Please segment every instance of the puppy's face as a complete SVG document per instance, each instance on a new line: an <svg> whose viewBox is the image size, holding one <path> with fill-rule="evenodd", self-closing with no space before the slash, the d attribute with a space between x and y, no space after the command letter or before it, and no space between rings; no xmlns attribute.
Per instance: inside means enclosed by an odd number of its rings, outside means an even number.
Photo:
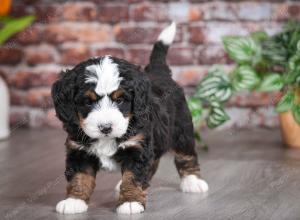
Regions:
<svg viewBox="0 0 300 220"><path fill-rule="evenodd" d="M111 60L110 57L106 56L97 64L90 65L85 68L84 78L84 82L86 85L75 97L75 102L78 112L78 116L80 120L80 126L87 135L92 138L118 138L122 136L126 133L128 127L131 114L132 104L132 94L121 86L124 79L120 76L118 65Z"/></svg>
<svg viewBox="0 0 300 220"><path fill-rule="evenodd" d="M79 105L78 106L78 116L80 120L80 126L87 135L92 138L113 138L120 137L126 133L128 126L131 114L131 96L122 89L116 90L109 94L102 95L98 95L93 89L89 89L83 94L78 96L77 100Z"/></svg>
<svg viewBox="0 0 300 220"><path fill-rule="evenodd" d="M131 120L133 120L133 127L142 127L138 124L146 124L144 120L148 118L144 116L147 105L149 86L149 81L145 74L136 66L120 59L104 56L105 57L94 58L79 64L71 70L62 73L61 77L54 84L52 88L52 96L57 116L63 123L65 128L72 137L80 141L84 141L82 137L83 132L87 136L93 139L106 138L121 138L129 129L129 124L132 125Z"/></svg>

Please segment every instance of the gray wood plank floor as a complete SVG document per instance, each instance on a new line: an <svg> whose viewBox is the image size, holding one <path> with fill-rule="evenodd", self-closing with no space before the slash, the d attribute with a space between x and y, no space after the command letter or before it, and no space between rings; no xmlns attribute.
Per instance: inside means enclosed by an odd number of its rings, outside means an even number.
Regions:
<svg viewBox="0 0 300 220"><path fill-rule="evenodd" d="M65 197L65 188L66 182L63 175L64 167L64 144L65 133L59 130L26 130L18 129L12 133L12 137L8 140L0 143L0 219L15 219L30 220L41 219L45 220L56 219L63 220L92 219L157 219L208 219L212 220L237 219L285 219L292 220L300 219L300 150L285 149L281 144L279 132L275 130L221 131L208 131L203 135L210 147L208 152L198 149L203 177L209 182L210 190L207 194L184 194L179 191L179 179L173 164L173 156L169 153L162 159L159 169L153 180L149 191L147 208L146 213L132 216L123 216L115 214L114 209L115 202L114 187L120 178L120 174L102 172L98 174L96 189L92 197L90 207L87 213L83 214L65 216L55 213L54 208L57 202Z"/></svg>

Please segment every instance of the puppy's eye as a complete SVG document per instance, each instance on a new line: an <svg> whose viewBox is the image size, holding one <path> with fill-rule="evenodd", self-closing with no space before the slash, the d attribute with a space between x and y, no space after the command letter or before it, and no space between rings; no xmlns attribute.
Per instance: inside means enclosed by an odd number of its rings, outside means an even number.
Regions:
<svg viewBox="0 0 300 220"><path fill-rule="evenodd" d="M93 100L89 99L91 98L87 98L84 100L84 104L88 106L91 106L93 104Z"/></svg>
<svg viewBox="0 0 300 220"><path fill-rule="evenodd" d="M118 104L116 105L121 105L124 101L125 100L121 97L118 98L114 101Z"/></svg>

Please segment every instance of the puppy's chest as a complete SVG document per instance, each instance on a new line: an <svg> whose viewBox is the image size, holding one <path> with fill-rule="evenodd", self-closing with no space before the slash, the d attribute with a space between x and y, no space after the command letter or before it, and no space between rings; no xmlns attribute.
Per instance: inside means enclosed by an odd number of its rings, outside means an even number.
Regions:
<svg viewBox="0 0 300 220"><path fill-rule="evenodd" d="M117 152L118 148L117 144L115 140L99 140L92 145L88 151L93 154L97 156L99 159L101 164L101 168L102 168L109 171L114 171L119 170L119 164L113 159L113 155Z"/></svg>

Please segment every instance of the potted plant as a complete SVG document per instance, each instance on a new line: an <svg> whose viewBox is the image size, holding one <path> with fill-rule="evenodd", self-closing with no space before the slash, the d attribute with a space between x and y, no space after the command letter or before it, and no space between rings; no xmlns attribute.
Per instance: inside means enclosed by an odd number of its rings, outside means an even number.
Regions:
<svg viewBox="0 0 300 220"><path fill-rule="evenodd" d="M255 32L247 36L228 36L223 38L224 47L229 56L235 63L235 68L228 74L220 67L213 67L209 72L201 81L193 97L189 98L189 105L194 121L198 122L203 110L202 103L208 108L208 113L206 119L207 126L210 128L215 128L230 119L224 108L224 103L234 94L241 91L258 91L263 92L282 91L282 96L275 108L279 115L283 139L286 144L291 147L300 147L300 24L295 22L290 22L283 27L283 31L273 36L269 36L264 32Z"/></svg>
<svg viewBox="0 0 300 220"><path fill-rule="evenodd" d="M0 47L12 36L18 32L22 30L28 26L33 22L34 18L33 16L26 16L18 18L14 18L7 16L9 12L11 5L11 0L2 0L0 6ZM0 140L9 137L9 95L8 88L4 79L4 77L0 75L0 101L1 105L0 112Z"/></svg>

